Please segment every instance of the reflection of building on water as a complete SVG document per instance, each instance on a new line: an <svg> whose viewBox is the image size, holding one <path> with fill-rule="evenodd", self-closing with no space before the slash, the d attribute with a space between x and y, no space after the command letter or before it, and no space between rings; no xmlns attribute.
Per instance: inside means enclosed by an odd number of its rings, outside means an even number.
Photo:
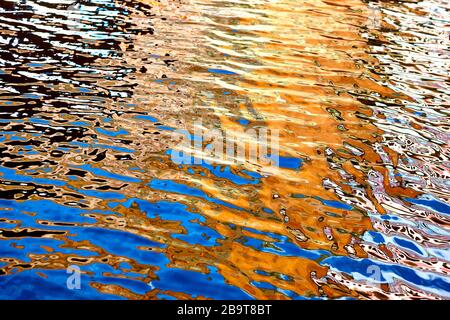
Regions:
<svg viewBox="0 0 450 320"><path fill-rule="evenodd" d="M441 5L432 0L418 3L399 3L316 1L243 1L150 0L136 1L26 1L2 1L0 16L0 220L0 281L4 298L95 298L116 297L158 299L222 298L295 299L304 297L405 298L448 297L448 176L445 102L448 49L438 33L446 24ZM173 132L195 136L196 129L221 137L237 132L236 141L250 141L249 148L257 144L257 139L248 139L240 132L279 132L279 166L253 160L208 163L207 155L196 152L200 163L176 164L170 156L179 141ZM66 268L78 265L84 279L80 290L66 289ZM43 289L34 294L23 289L23 283Z"/></svg>

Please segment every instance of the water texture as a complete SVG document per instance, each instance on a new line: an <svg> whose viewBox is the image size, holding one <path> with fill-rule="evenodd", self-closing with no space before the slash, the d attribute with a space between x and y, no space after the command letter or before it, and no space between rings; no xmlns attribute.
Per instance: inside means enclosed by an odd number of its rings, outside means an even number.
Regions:
<svg viewBox="0 0 450 320"><path fill-rule="evenodd" d="M449 69L450 2L445 0L402 1L320 0L0 0L0 299L450 299L450 252ZM194 164L177 164L172 156L184 134L195 138L195 132L236 133L236 139L255 144L248 130L263 128L279 132L279 165L250 161L208 161L208 155L196 149ZM67 280L80 268L80 287L72 288Z"/></svg>

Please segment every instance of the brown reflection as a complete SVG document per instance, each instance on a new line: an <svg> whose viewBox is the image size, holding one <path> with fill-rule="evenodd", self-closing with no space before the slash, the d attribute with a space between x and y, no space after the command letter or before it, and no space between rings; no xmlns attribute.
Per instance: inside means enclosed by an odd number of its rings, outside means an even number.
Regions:
<svg viewBox="0 0 450 320"><path fill-rule="evenodd" d="M373 114L367 95L407 99L380 83L382 79L368 68L378 64L361 32L370 15L366 4L358 0L342 1L247 1L159 1L143 0L146 10L132 9L117 31L130 36L115 41L115 58L94 58L89 66L100 72L94 75L80 73L76 76L96 88L96 94L81 94L77 84L57 83L52 90L68 92L77 103L60 106L55 100L44 102L42 111L50 114L51 128L29 123L18 125L13 123L3 126L4 131L18 131L26 143L8 141L0 151L18 174L66 182L57 186L42 182L8 183L0 192L10 199L25 200L50 199L65 206L84 209L83 217L94 219L92 223L72 223L35 218L38 224L48 227L76 227L118 230L166 245L162 248L139 246L139 250L163 253L170 262L164 267L209 273L209 267L216 267L227 283L240 288L256 299L289 299L282 289L307 297L324 295L333 298L345 296L387 298L388 287L370 294L371 287L358 284L350 276L333 271L320 264L324 256L313 259L282 251L279 241L313 252L324 250L329 256L376 257L383 261L395 261L391 250L383 245L376 247L367 244L360 238L365 231L396 228L390 225L373 225L368 214L384 214L387 210L368 183L370 170L376 170L387 193L399 197L413 197L420 193L394 183L380 156L383 150L396 166L399 160L397 153L387 148L376 150L383 131L369 119L374 116L383 119L383 114ZM194 132L201 118L204 133L216 128L222 133L243 131L262 127L279 132L279 156L301 159L301 167L297 170L248 161L243 164L230 166L233 174L245 176L245 170L263 175L257 184L238 185L228 179L220 178L201 166L180 166L172 162L167 152L175 147L180 139L169 128ZM107 264L118 271L122 262L128 263L134 276L104 272L102 276L132 279L149 283L156 280L159 267L139 263L131 257L114 255L86 240L72 241L65 231L18 230L10 231L1 229L0 238L53 237L65 242L60 248L86 250L96 254L88 257L60 253L47 246L44 254L30 253L31 263L10 259L1 259L8 264L0 270L3 274L24 269L64 269L71 265ZM196 224L211 228L223 237L212 247L182 241L175 236L190 234L180 221L151 218L136 203L124 204L134 198L151 202L162 201L186 204L188 212L199 213L205 220ZM88 272L91 286L104 293L116 294L131 299L157 299L159 293L182 299L194 299L190 292L174 292L152 289L144 296L120 286L100 283ZM206 197L159 190L148 186L153 179L169 180L205 192ZM39 153L19 157L23 144L35 145ZM262 289L254 283L268 283L282 290ZM432 215L425 219L448 223L443 217ZM36 131L46 133L42 141L32 136ZM258 240L264 248L256 248L247 240ZM236 120L243 118L250 122L245 127ZM88 125L73 125L80 117ZM126 70L124 75L106 76ZM435 270L416 262L424 270ZM413 295L423 294L409 287ZM224 69L229 73L210 72ZM116 0L118 6L129 5ZM110 202L118 202L112 210Z"/></svg>

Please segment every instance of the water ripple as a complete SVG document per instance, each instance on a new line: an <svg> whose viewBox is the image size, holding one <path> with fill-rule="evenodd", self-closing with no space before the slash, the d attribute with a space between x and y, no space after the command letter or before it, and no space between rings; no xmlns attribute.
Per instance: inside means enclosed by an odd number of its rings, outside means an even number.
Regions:
<svg viewBox="0 0 450 320"><path fill-rule="evenodd" d="M449 47L447 1L428 0L418 2L310 0L138 0L0 0L0 280L3 298L40 299L261 299L348 298L369 299L438 299L450 297L449 241L450 235L448 93ZM182 133L196 139L196 132L238 133L236 139L256 143L247 129L266 128L279 131L280 166L254 162L209 161L208 154L196 152L194 165L174 164L171 157ZM77 265L82 272L80 291L67 287L67 269Z"/></svg>

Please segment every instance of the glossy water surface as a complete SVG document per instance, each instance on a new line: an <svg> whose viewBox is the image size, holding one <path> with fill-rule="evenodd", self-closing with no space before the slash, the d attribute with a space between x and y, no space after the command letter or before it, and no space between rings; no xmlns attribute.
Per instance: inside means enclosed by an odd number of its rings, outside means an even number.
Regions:
<svg viewBox="0 0 450 320"><path fill-rule="evenodd" d="M0 0L0 299L301 299L334 298L377 299L450 298L450 242L449 79L449 1L267 0ZM279 131L279 167L247 161L241 165L225 162L178 165L172 161L171 152L179 141L173 130L195 131L201 119L204 131L237 132L245 139L247 129L266 128ZM81 269L81 289L70 289L67 283L74 265Z"/></svg>

